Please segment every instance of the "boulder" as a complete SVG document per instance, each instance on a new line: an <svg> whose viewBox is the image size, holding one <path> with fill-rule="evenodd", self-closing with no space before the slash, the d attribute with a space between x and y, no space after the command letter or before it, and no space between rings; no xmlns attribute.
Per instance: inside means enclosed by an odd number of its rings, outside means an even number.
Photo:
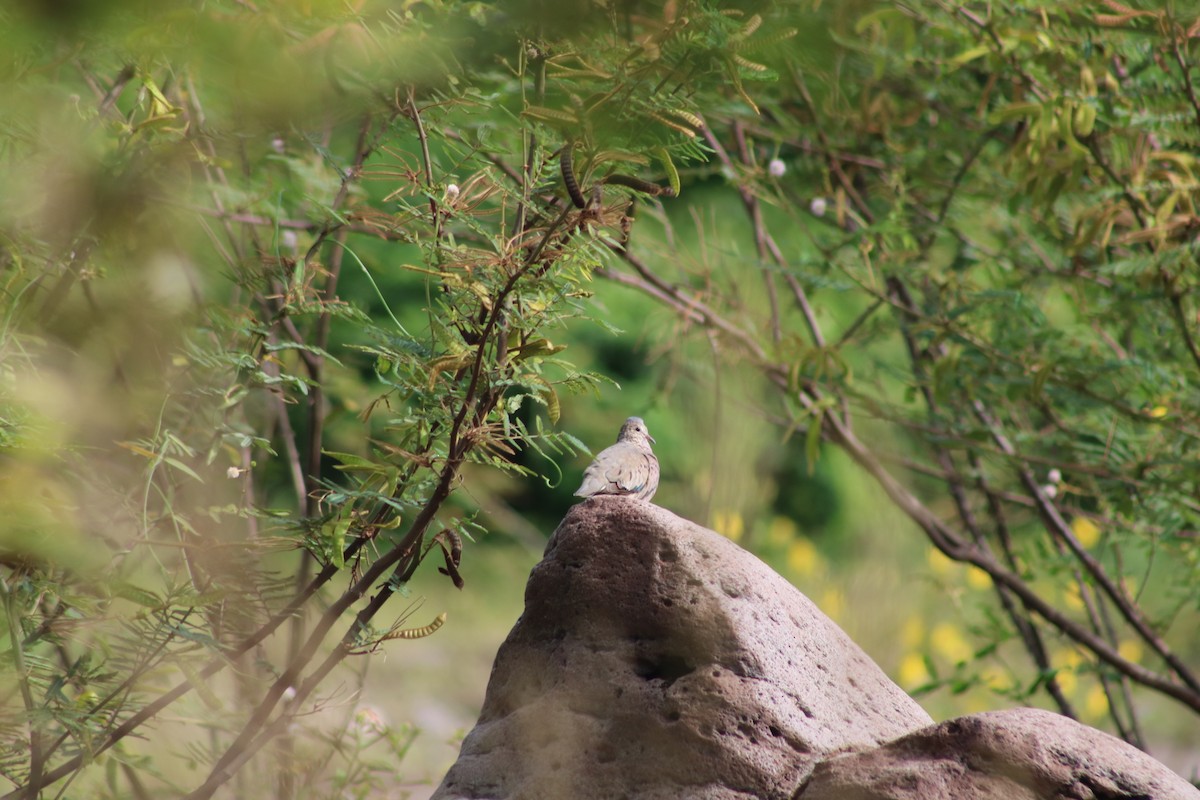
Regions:
<svg viewBox="0 0 1200 800"><path fill-rule="evenodd" d="M601 495L573 507L555 532L527 584L525 610L497 654L479 722L464 740L460 756L433 797L439 800L521 798L642 799L661 798L790 798L821 759L840 751L873 747L929 725L933 720L808 599L764 563L724 537L641 500Z"/></svg>
<svg viewBox="0 0 1200 800"><path fill-rule="evenodd" d="M736 543L633 497L597 496L572 508L550 540L526 587L526 609L497 654L481 715L433 799L444 800L985 800L1200 800L1200 792L1154 759L1113 737L1050 712L1027 708L976 714L937 724L801 593Z"/></svg>
<svg viewBox="0 0 1200 800"><path fill-rule="evenodd" d="M819 764L804 787L795 796L801 800L1200 800L1200 792L1158 761L1121 740L1057 714L1031 707L969 715L904 736L882 748L831 758Z"/></svg>

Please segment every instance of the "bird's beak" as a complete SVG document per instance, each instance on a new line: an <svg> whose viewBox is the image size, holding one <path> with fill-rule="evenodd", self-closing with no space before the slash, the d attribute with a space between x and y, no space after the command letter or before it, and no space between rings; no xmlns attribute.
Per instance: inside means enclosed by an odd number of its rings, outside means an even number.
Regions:
<svg viewBox="0 0 1200 800"><path fill-rule="evenodd" d="M656 441L654 437L647 432L647 437L651 443L657 444L656 443Z"/></svg>

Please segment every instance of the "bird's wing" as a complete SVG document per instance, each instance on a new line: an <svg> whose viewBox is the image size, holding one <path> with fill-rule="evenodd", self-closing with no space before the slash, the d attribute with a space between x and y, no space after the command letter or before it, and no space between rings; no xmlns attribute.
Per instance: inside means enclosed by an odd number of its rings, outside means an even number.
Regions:
<svg viewBox="0 0 1200 800"><path fill-rule="evenodd" d="M635 494L643 490L650 478L651 473L650 456L638 447L623 443L618 443L600 452L585 471L582 484L575 494L584 497L600 494Z"/></svg>
<svg viewBox="0 0 1200 800"><path fill-rule="evenodd" d="M650 476L650 464L648 455L641 449L633 446L614 446L605 452L611 457L604 463L604 474L607 481L620 493L639 493L646 485Z"/></svg>

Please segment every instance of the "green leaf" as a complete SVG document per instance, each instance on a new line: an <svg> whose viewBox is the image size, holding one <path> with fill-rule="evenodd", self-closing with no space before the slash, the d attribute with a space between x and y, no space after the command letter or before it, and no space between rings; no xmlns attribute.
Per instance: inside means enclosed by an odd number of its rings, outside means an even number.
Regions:
<svg viewBox="0 0 1200 800"><path fill-rule="evenodd" d="M164 462L199 482L203 482L202 478L187 465L175 458L171 457L164 457Z"/></svg>
<svg viewBox="0 0 1200 800"><path fill-rule="evenodd" d="M681 191L678 171L666 147L658 147L655 152L666 173L669 185L674 196L678 197Z"/></svg>
<svg viewBox="0 0 1200 800"><path fill-rule="evenodd" d="M130 601L147 608L162 608L165 604L163 600L152 592L123 581L113 581L110 585L110 593L114 596Z"/></svg>
<svg viewBox="0 0 1200 800"><path fill-rule="evenodd" d="M961 52L949 60L949 63L954 66L960 66L981 57L988 55L991 51L991 46L984 44L980 44Z"/></svg>

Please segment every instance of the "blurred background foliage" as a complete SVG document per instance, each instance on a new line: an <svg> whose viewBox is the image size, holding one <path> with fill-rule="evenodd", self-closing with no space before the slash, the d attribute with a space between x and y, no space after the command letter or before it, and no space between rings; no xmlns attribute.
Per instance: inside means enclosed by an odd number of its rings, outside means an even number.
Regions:
<svg viewBox="0 0 1200 800"><path fill-rule="evenodd" d="M1006 4L524 0L520 2L211 2L166 6L128 2L13 2L0 9L0 222L0 596L4 603L0 767L14 796L158 796L426 796L456 755L456 739L475 719L495 649L520 611L524 578L567 508L585 463L633 412L647 418L665 474L656 501L749 547L806 592L937 718L1016 704L1043 705L1127 738L1194 779L1200 690L1197 462L1197 167L1196 18L1181 5L1102 3Z"/></svg>

